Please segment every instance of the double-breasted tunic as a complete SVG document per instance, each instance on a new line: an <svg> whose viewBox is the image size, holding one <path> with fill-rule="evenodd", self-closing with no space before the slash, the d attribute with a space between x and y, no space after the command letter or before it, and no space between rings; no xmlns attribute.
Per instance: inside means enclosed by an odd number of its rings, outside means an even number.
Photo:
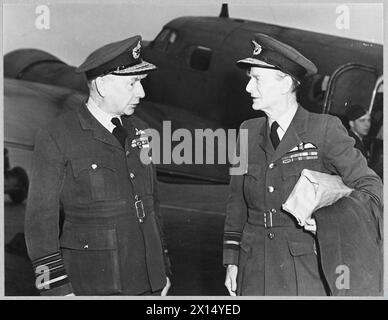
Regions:
<svg viewBox="0 0 388 320"><path fill-rule="evenodd" d="M299 106L295 116L276 150L274 150L269 137L269 126L266 118L258 118L245 121L239 130L248 129L248 141L246 145L238 147L241 157L244 153L247 158L243 174L231 176L224 235L224 265L234 264L238 266L237 295L311 295L342 294L335 286L337 265L344 264L350 268L351 283L353 287L345 293L356 293L361 286L366 294L378 294L381 282L381 235L379 229L382 211L382 183L376 174L368 168L365 158L353 147L354 143L337 117L311 113ZM345 184L354 189L351 195L328 207L316 211L317 231L316 236L297 225L296 219L282 209L282 205L288 197L300 176L301 170L308 169L341 176ZM356 240L351 237L361 237L365 245L361 248L352 247ZM358 256L363 258L363 265L352 268L357 260L358 249L364 251ZM355 216L352 206L359 206L357 213L359 217ZM362 285L351 279L365 279ZM351 225L353 230L342 231ZM350 255L344 258L342 251ZM356 226L348 221L360 223ZM332 223L335 212L336 222ZM344 213L343 206L349 210Z"/></svg>
<svg viewBox="0 0 388 320"><path fill-rule="evenodd" d="M37 133L33 158L31 182L26 212L25 229L27 247L37 278L37 285L43 295L62 295L73 292L77 295L132 295L161 290L166 283L166 276L169 272L169 262L165 247L158 201L155 169L152 164L143 164L140 160L140 148L132 145L132 141L140 138L139 130L147 128L146 124L135 116L121 116L123 125L129 132L124 149L114 136L94 118L84 104L56 118L48 127ZM63 210L63 225L59 224L60 206Z"/></svg>

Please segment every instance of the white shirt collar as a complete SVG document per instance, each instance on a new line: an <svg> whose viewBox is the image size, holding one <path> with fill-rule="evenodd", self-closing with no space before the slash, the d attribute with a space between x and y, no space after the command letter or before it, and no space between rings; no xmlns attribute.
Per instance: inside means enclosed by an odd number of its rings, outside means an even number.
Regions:
<svg viewBox="0 0 388 320"><path fill-rule="evenodd" d="M89 97L88 101L87 102L87 107L88 109L91 113L106 129L112 133L112 132L115 127L116 126L112 124L111 119L115 117L107 113L97 106L97 104ZM120 120L121 121L120 117L118 117Z"/></svg>
<svg viewBox="0 0 388 320"><path fill-rule="evenodd" d="M298 104L296 104L291 107L277 119L270 118L270 116L268 119L269 125L270 127L275 120L279 125L279 129L278 127L277 131L280 140L282 139L296 113L298 106Z"/></svg>

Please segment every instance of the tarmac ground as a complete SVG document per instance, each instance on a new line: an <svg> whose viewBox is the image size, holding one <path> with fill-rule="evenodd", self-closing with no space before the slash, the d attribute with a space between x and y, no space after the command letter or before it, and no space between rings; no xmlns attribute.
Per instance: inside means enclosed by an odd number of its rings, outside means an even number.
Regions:
<svg viewBox="0 0 388 320"><path fill-rule="evenodd" d="M166 239L170 254L173 274L171 278L172 285L168 294L174 296L223 296L228 294L224 286L225 269L222 265L222 245L223 227L225 216L225 203L228 192L228 185L205 185L173 184L159 182L159 191ZM5 195L4 204L5 252L5 296L35 296L39 294L34 286L34 277L31 265L26 252L23 233L24 223L25 203L16 205Z"/></svg>

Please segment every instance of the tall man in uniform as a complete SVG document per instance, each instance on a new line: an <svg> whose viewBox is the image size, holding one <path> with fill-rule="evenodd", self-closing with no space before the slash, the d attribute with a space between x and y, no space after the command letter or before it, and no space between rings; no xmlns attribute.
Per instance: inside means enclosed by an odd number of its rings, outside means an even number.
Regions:
<svg viewBox="0 0 388 320"><path fill-rule="evenodd" d="M36 286L43 295L166 295L169 288L169 261L165 246L158 200L155 167L140 162L140 150L149 146L143 130L148 126L133 114L138 103L145 95L141 82L147 73L156 69L154 65L141 59L141 36L135 36L125 40L109 44L93 52L76 71L86 73L90 92L87 102L60 116L36 135L30 191L26 211L25 230L27 247L36 275ZM60 205L64 212L63 227L59 226Z"/></svg>
<svg viewBox="0 0 388 320"><path fill-rule="evenodd" d="M251 57L238 61L238 65L247 69L250 79L246 89L253 99L253 109L265 111L266 117L247 120L239 128L248 130L248 146L238 146L238 150L247 149L247 161L244 174L231 176L230 188L224 232L224 251L223 262L227 269L225 284L231 295L381 295L382 277L381 232L382 197L382 183L378 176L368 168L365 158L354 147L354 140L350 138L339 119L334 116L310 113L297 103L295 89L303 78L317 72L316 66L295 49L265 34L257 34L252 41L254 49ZM282 205L291 193L304 168L325 173L339 175L347 186L353 189L352 194L316 211L305 227L300 227L294 217L282 210Z"/></svg>

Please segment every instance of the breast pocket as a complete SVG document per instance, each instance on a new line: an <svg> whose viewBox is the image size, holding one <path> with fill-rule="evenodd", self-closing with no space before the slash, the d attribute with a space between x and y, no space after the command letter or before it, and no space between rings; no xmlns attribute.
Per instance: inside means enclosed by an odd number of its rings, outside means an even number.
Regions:
<svg viewBox="0 0 388 320"><path fill-rule="evenodd" d="M68 273L70 281L76 294L81 295L101 295L118 293L121 291L120 270L118 248L116 232L115 227L102 229L96 228L76 228L65 226L60 242L62 253L66 269Z"/></svg>
<svg viewBox="0 0 388 320"><path fill-rule="evenodd" d="M88 158L72 159L71 161L72 169L76 185L75 189L76 191L76 195L81 203L82 202L108 200L117 200L119 197L119 193L118 174L113 164L113 158L100 158L96 159Z"/></svg>
<svg viewBox="0 0 388 320"><path fill-rule="evenodd" d="M284 193L283 196L285 200L289 195L293 189L295 185L299 179L303 170L304 169L308 169L318 171L320 171L320 162L316 160L299 160L286 164L282 164L281 172L282 172L283 187L282 189Z"/></svg>

